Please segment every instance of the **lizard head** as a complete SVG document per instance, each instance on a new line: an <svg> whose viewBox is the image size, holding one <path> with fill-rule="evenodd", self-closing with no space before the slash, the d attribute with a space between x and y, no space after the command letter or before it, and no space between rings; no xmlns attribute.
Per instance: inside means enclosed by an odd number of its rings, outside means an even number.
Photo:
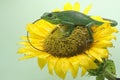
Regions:
<svg viewBox="0 0 120 80"><path fill-rule="evenodd" d="M55 24L59 24L61 20L58 18L58 16L59 12L53 12L49 13L44 13L41 17L41 19L43 19L51 23Z"/></svg>

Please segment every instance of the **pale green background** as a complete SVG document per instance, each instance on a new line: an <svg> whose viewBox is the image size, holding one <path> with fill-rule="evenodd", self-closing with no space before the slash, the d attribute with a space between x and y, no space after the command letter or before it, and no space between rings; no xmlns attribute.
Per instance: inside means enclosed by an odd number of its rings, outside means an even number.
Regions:
<svg viewBox="0 0 120 80"><path fill-rule="evenodd" d="M120 18L120 0L0 0L0 80L61 80L61 79L55 76L52 76L48 74L48 71L46 66L43 70L40 70L37 64L37 59L29 59L24 61L20 61L17 59L23 56L21 55L16 54L17 50L21 46L16 43L20 41L20 36L25 35L26 35L25 27L27 23L30 23L39 18L45 12L50 11L55 8L62 8L65 3L69 1L69 2L73 3L77 1L81 3L81 6L82 10L89 4L93 4L93 7L89 14L92 15L100 15L106 18L114 19L118 21L119 24ZM117 40L115 41L113 41L115 46L115 48L111 48L109 52L113 55L111 57L115 62L117 69L117 73L120 78L120 55L119 51L120 43L120 37L119 39L120 33L118 33L117 36ZM66 80L95 80L94 77L84 76L86 77L80 77L80 74L77 75L79 76L75 79L72 78L70 74L68 74L66 78ZM118 25L117 28L120 29L120 25Z"/></svg>

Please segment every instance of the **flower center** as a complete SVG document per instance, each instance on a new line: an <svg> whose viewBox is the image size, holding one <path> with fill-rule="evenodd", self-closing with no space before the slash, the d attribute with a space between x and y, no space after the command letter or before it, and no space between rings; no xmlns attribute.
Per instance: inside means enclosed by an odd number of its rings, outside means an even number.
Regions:
<svg viewBox="0 0 120 80"><path fill-rule="evenodd" d="M52 56L63 57L69 57L74 56L81 53L85 50L89 48L90 47L90 43L88 43L89 35L87 29L82 26L76 26L72 32L67 38L62 31L62 27L60 28L53 29L55 30L51 32L45 40L44 43L44 50L48 53L54 55Z"/></svg>

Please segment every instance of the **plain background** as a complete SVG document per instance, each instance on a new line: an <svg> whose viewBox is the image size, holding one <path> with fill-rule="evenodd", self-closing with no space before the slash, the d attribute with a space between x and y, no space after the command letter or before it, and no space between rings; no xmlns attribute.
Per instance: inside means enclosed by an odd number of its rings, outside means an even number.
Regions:
<svg viewBox="0 0 120 80"><path fill-rule="evenodd" d="M67 2L75 3L76 1L80 2L82 11L87 5L92 4L93 4L93 7L89 14L90 15L98 15L102 16L106 18L113 19L117 20L119 24L120 18L120 5L119 7L120 0L0 0L0 80L62 80L56 76L53 76L49 75L47 68L46 66L42 71L38 66L37 61L37 59L30 59L22 61L17 60L24 55L20 55L16 54L19 47L21 46L17 44L17 43L21 41L20 38L20 36L26 35L26 33L25 28L27 23L31 23L39 18L45 12L53 10L54 8L58 8L63 9L63 5ZM120 77L120 55L119 51L120 45L120 33L118 33L117 35L116 33L117 39L116 41L113 41L115 48L111 48L109 49L112 56L109 57L114 60L116 65L117 71L117 76ZM83 77L80 76L80 70L78 76L76 79L73 79L69 73L68 74L66 77L66 80L95 80L94 77L90 77L87 75ZM120 29L120 25L117 25L117 28Z"/></svg>

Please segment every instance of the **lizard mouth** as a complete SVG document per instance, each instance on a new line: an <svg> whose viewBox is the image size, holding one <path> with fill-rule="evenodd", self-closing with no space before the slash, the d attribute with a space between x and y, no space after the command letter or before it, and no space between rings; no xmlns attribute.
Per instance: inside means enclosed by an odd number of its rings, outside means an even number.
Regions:
<svg viewBox="0 0 120 80"><path fill-rule="evenodd" d="M45 52L46 52L53 55L53 56L62 57L69 57L74 56L81 53L81 52L85 52L83 51L89 48L91 43L88 43L87 40L89 39L89 35L86 28L84 28L80 26L76 26L72 32L68 37L65 37L63 32L62 32L60 28L56 28L51 34L47 35L49 36L45 39L44 44L44 48Z"/></svg>

